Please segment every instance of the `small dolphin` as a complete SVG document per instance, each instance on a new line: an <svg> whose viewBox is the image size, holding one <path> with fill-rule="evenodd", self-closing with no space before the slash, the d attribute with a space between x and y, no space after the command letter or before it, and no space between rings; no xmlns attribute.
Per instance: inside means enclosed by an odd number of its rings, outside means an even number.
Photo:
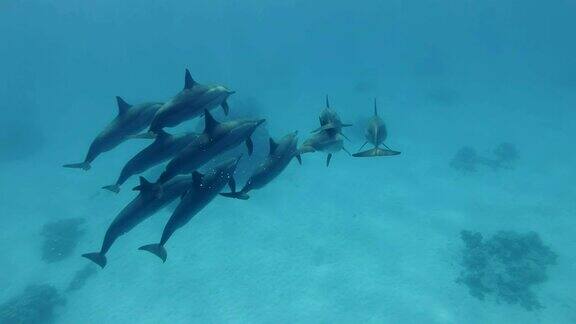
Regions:
<svg viewBox="0 0 576 324"><path fill-rule="evenodd" d="M387 132L386 127L383 120L378 116L376 99L374 99L374 114L369 120L365 136L367 141L361 146L359 150L361 150L366 144L370 143L376 146L372 149L356 153L352 155L355 157L363 157L386 156L398 155L402 152L391 150L384 142L387 137ZM379 148L380 144L385 147L385 149Z"/></svg>
<svg viewBox="0 0 576 324"><path fill-rule="evenodd" d="M159 198L153 184L149 182L144 178L140 176L140 185L133 189L140 192L116 217L107 229L100 251L98 252L83 254L82 256L98 264L101 268L105 267L107 263L106 254L114 243L116 239L130 231L136 226L160 210L185 192L193 180L191 176L179 176L165 184L163 195Z"/></svg>
<svg viewBox="0 0 576 324"><path fill-rule="evenodd" d="M221 193L222 196L245 200L249 198L248 193L252 190L259 189L265 186L280 174L287 166L294 156L296 156L300 162L297 147L297 132L293 132L283 137L279 142L275 142L272 138L269 139L270 149L268 157L261 163L250 177L241 191L236 191L235 188L230 188L232 192L226 193Z"/></svg>
<svg viewBox="0 0 576 324"><path fill-rule="evenodd" d="M120 186L129 178L134 175L144 172L152 167L170 159L183 149L190 144L195 143L201 135L196 133L186 133L178 135L171 135L160 129L157 134L154 142L142 150L126 163L121 172L115 184L102 187L116 193L120 192Z"/></svg>
<svg viewBox="0 0 576 324"><path fill-rule="evenodd" d="M235 147L245 141L250 156L253 150L253 144L251 136L257 127L263 123L266 119L242 119L229 121L220 123L215 120L207 109L204 114L205 122L205 128L203 133L193 144L189 145L185 148L168 163L165 170L161 175L157 183L161 185L176 175L191 172L203 165L219 154Z"/></svg>
<svg viewBox="0 0 576 324"><path fill-rule="evenodd" d="M165 127L174 127L185 121L201 115L206 110L211 110L219 106L223 108L225 114L228 115L229 111L229 107L226 100L234 92L220 85L208 86L197 83L192 77L188 69L186 69L184 89L167 102L159 109L151 123L149 131L155 133L159 130Z"/></svg>
<svg viewBox="0 0 576 324"><path fill-rule="evenodd" d="M226 161L218 165L210 172L204 175L196 171L193 174L193 182L189 187L186 193L183 194L180 202L165 226L159 244L144 245L138 249L153 253L165 262L167 258L167 253L164 246L173 234L177 230L185 225L199 212L209 203L214 199L228 182L231 188L235 187L233 175L238 163L240 156Z"/></svg>
<svg viewBox="0 0 576 324"><path fill-rule="evenodd" d="M326 131L322 131L314 134L304 142L298 151L298 154L302 154L307 153L320 151L328 153L326 162L326 166L329 166L333 153L343 150L350 154L343 145L343 136L338 133L331 134L331 133Z"/></svg>
<svg viewBox="0 0 576 324"><path fill-rule="evenodd" d="M342 123L340 118L336 111L330 108L328 96L326 96L326 106L319 116L320 127L311 132L315 133L322 131L326 131L331 132L331 136L335 133L339 133L347 139L345 135L342 132L342 128L352 126L352 124Z"/></svg>
<svg viewBox="0 0 576 324"><path fill-rule="evenodd" d="M141 137L146 138L146 136L137 134L148 126L163 103L152 102L139 104L132 106L128 104L120 97L116 97L118 106L118 116L110 122L107 126L93 141L83 162L79 163L69 164L64 165L64 167L71 168L80 168L88 171L91 167L90 163L100 154L111 150L129 138L136 138Z"/></svg>

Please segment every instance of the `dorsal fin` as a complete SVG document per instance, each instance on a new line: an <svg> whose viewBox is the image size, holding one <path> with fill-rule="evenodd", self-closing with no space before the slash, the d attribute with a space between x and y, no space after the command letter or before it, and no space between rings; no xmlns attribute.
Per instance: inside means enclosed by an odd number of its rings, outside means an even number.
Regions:
<svg viewBox="0 0 576 324"><path fill-rule="evenodd" d="M374 99L374 116L378 116L377 105L377 101L375 97Z"/></svg>
<svg viewBox="0 0 576 324"><path fill-rule="evenodd" d="M188 69L186 69L185 76L185 82L184 89L190 89L196 85L197 83L192 77Z"/></svg>
<svg viewBox="0 0 576 324"><path fill-rule="evenodd" d="M131 105L127 103L119 96L116 96L117 103L118 107L118 114L121 115L125 113L130 109Z"/></svg>
<svg viewBox="0 0 576 324"><path fill-rule="evenodd" d="M194 171L192 174L193 180L193 184L195 188L201 187L202 186L203 176L205 176L201 173L197 171Z"/></svg>
<svg viewBox="0 0 576 324"><path fill-rule="evenodd" d="M326 108L330 108L328 95L326 95Z"/></svg>
<svg viewBox="0 0 576 324"><path fill-rule="evenodd" d="M142 176L139 177L140 183L140 184L132 189L135 191L145 192L152 189L154 185L145 178Z"/></svg>
<svg viewBox="0 0 576 324"><path fill-rule="evenodd" d="M214 118L208 110L205 110L204 113L205 120L205 124L204 133L212 133L215 128L219 125L219 122L214 119Z"/></svg>
<svg viewBox="0 0 576 324"><path fill-rule="evenodd" d="M277 144L270 136L269 141L269 154L270 154L274 153L278 146L278 142Z"/></svg>

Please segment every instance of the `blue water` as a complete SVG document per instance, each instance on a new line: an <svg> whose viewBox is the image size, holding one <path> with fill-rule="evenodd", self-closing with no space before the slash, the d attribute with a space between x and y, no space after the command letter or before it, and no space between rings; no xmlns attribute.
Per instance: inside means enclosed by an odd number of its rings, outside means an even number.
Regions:
<svg viewBox="0 0 576 324"><path fill-rule="evenodd" d="M568 0L536 1L342 1L101 1L5 0L0 3L0 294L0 304L21 293L28 284L52 284L68 302L55 308L55 323L576 323L575 169L576 83L576 2ZM387 145L402 152L399 156L359 159L338 151L327 169L324 152L304 155L301 167L294 160L279 177L245 201L217 198L167 243L170 254L166 264L136 248L157 240L172 209L161 211L118 240L108 255L108 263L75 292L63 292L76 272L90 262L79 255L98 249L111 219L135 196L136 177L132 177L118 196L100 189L114 180L124 163L149 142L133 139L100 156L88 171L61 168L62 164L81 161L93 137L117 114L114 96L120 95L129 102L166 101L182 89L186 67L199 82L222 84L237 92L230 99L230 110L240 109L267 119L266 129L275 139L298 129L301 144L317 126L326 94L342 119L356 125L343 131L351 139L343 144L354 153L363 142L364 122L371 116L373 98L378 98L380 115L388 127ZM536 233L558 256L558 263L548 269L546 281L532 288L545 308L534 311L489 299L482 301L470 295L466 286L455 282L460 272L461 230L481 231L486 237L501 230ZM54 220L84 217L83 234L70 258L49 264L41 260L42 226ZM513 170L481 167L475 172L460 172L449 165L456 151L467 145L487 156L501 142L513 143L520 156ZM269 150L265 141L256 142L254 164ZM201 118L181 124L180 129L201 129Z"/></svg>

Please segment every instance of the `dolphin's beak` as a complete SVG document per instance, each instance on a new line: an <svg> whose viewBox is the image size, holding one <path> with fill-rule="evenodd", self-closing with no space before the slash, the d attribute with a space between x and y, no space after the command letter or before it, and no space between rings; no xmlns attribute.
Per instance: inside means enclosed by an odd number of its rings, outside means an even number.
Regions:
<svg viewBox="0 0 576 324"><path fill-rule="evenodd" d="M232 90L227 90L227 94L230 95L234 94L237 92Z"/></svg>
<svg viewBox="0 0 576 324"><path fill-rule="evenodd" d="M265 121L266 123L266 119L261 119L257 121L257 125L255 126L258 126L264 123Z"/></svg>

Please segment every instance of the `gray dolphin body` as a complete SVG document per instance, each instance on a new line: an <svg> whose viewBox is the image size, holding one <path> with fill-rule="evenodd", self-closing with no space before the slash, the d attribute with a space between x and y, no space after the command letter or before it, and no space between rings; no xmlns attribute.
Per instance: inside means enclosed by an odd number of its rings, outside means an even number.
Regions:
<svg viewBox="0 0 576 324"><path fill-rule="evenodd" d="M352 126L352 124L343 123L340 118L336 111L330 107L329 103L328 96L326 96L326 106L319 116L320 127L313 131L314 132L326 131L333 135L337 133L345 137L345 136L342 132L342 128Z"/></svg>
<svg viewBox="0 0 576 324"><path fill-rule="evenodd" d="M185 78L185 84L184 89L167 102L159 109L151 123L150 127L150 131L154 133L165 127L174 127L185 121L202 115L205 110L211 110L221 105L226 116L230 110L226 100L233 92L222 86L218 85L211 86L199 84L191 77L190 72L186 69Z"/></svg>
<svg viewBox="0 0 576 324"><path fill-rule="evenodd" d="M205 129L201 136L192 144L185 148L167 164L165 171L162 173L157 183L161 185L178 174L189 173L195 170L203 165L219 154L235 147L241 143L246 141L249 155L253 150L253 144L250 137L258 126L266 120L262 119L242 119L229 121L220 123L216 121L208 111L205 111Z"/></svg>
<svg viewBox="0 0 576 324"><path fill-rule="evenodd" d="M187 146L197 141L201 135L196 133L186 133L178 135L172 135L160 130L157 134L154 142L142 150L126 163L121 172L115 184L103 187L103 188L116 193L120 192L120 186L128 179L132 176L144 172L152 167L170 159Z"/></svg>
<svg viewBox="0 0 576 324"><path fill-rule="evenodd" d="M270 137L270 151L268 156L257 168L240 191L236 191L235 188L231 188L231 192L227 193L221 193L222 196L244 200L249 198L248 194L251 190L260 189L269 183L279 175L287 166L294 156L298 156L296 131L283 137L280 141L276 142Z"/></svg>
<svg viewBox="0 0 576 324"><path fill-rule="evenodd" d="M179 176L164 185L164 191L162 196L158 196L153 184L142 177L140 179L140 185L133 189L141 191L137 197L132 200L115 218L106 231L100 251L98 252L83 254L82 256L94 262L104 269L107 263L106 254L117 239L131 230L136 226L163 208L171 202L182 195L190 186L193 181L192 176Z"/></svg>
<svg viewBox="0 0 576 324"><path fill-rule="evenodd" d="M372 149L371 149L353 154L354 157L363 157L386 156L398 155L402 152L395 151L390 149L384 142L387 137L387 130L383 120L378 116L376 98L374 101L374 115L370 119L368 123L367 128L365 135L366 141L359 149L360 151L366 144L370 143L376 146ZM381 145L384 146L384 149L380 148Z"/></svg>
<svg viewBox="0 0 576 324"><path fill-rule="evenodd" d="M139 248L139 250L144 250L153 253L165 262L167 257L167 253L164 246L173 234L177 230L185 225L199 212L219 194L226 184L230 184L231 187L235 187L233 177L239 158L230 159L218 165L211 171L207 174L203 175L196 171L193 174L193 183L188 187L188 191L183 195L179 204L165 226L159 243L146 245Z"/></svg>
<svg viewBox="0 0 576 324"><path fill-rule="evenodd" d="M328 153L326 163L327 166L329 166L333 153L343 150L348 151L344 148L343 143L343 136L338 133L333 133L326 131L321 131L314 134L304 142L298 151L298 154L302 154L307 153L320 151L323 152Z"/></svg>
<svg viewBox="0 0 576 324"><path fill-rule="evenodd" d="M100 154L111 150L126 140L136 135L149 126L155 115L162 105L162 103L144 103L132 106L128 104L120 97L116 97L118 105L118 116L110 122L107 126L93 141L83 162L79 163L69 164L64 165L64 167L71 168L80 168L88 171L91 167L90 163Z"/></svg>

